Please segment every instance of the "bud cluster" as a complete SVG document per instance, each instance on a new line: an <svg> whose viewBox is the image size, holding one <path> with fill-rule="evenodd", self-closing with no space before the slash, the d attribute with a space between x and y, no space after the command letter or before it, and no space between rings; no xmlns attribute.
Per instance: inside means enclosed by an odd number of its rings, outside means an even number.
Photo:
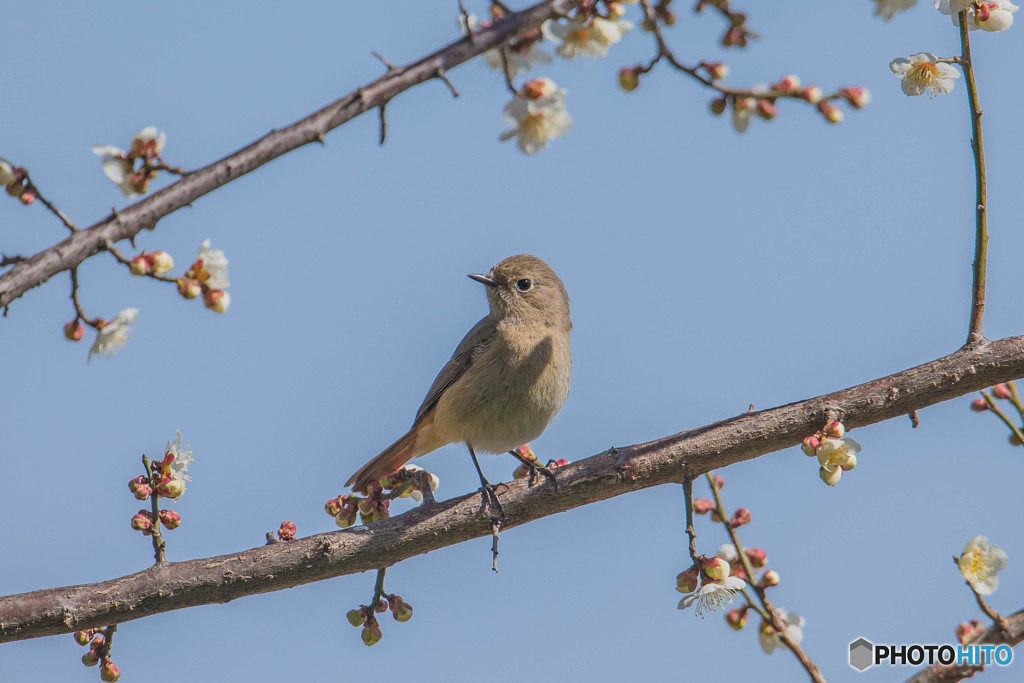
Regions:
<svg viewBox="0 0 1024 683"><path fill-rule="evenodd" d="M211 249L209 238L203 242L198 252L197 258L182 277L177 280L177 287L180 295L189 300L202 296L205 306L214 312L225 313L231 302L231 296L226 290L230 283L228 275L228 261L222 249Z"/></svg>
<svg viewBox="0 0 1024 683"><path fill-rule="evenodd" d="M829 486L835 486L844 472L854 469L857 463L856 453L861 450L861 446L854 440L845 436L845 426L840 422L834 421L821 430L803 440L801 447L804 453L810 457L817 457L820 466L819 471L820 478Z"/></svg>
<svg viewBox="0 0 1024 683"><path fill-rule="evenodd" d="M525 444L515 449L517 453L536 467L539 467L539 460L528 444ZM524 463L518 466L513 472L513 477L515 480L527 477L530 473L530 467ZM544 467L549 470L570 464L570 461L564 458L558 459L549 459Z"/></svg>
<svg viewBox="0 0 1024 683"><path fill-rule="evenodd" d="M295 523L288 521L283 521L277 533L278 539L281 541L294 541L297 530Z"/></svg>
<svg viewBox="0 0 1024 683"><path fill-rule="evenodd" d="M999 417L1010 430L1008 441L1012 446L1024 446L1024 441L1020 438L1019 433L1024 433L1024 425L1014 429L1013 423L1010 419L996 404L996 400L1004 400L1010 402L1022 420L1024 420L1024 405L1021 401L1014 381L994 385L988 392L981 392L981 396L972 400L970 407L974 412L983 412L991 410Z"/></svg>
<svg viewBox="0 0 1024 683"><path fill-rule="evenodd" d="M100 675L102 681L113 683L119 680L121 675L119 669L110 656L110 648L106 629L87 629L74 632L73 637L78 644L84 646L89 645L89 651L82 656L83 665L90 667L99 665Z"/></svg>
<svg viewBox="0 0 1024 683"><path fill-rule="evenodd" d="M137 256L130 260L129 266L131 273L135 275L163 275L171 271L175 265L173 259L167 252L161 251L148 252L143 251Z"/></svg>
<svg viewBox="0 0 1024 683"><path fill-rule="evenodd" d="M192 461L191 452L181 447L181 435L179 430L174 440L168 443L164 458L158 461L150 461L144 457L148 473L134 477L128 483L128 488L137 500L143 501L158 498L179 499L185 491L189 465ZM181 525L181 516L178 512L168 509L159 509L158 505L154 505L152 510L140 509L131 519L131 527L149 537L159 532L159 524L170 531Z"/></svg>
<svg viewBox="0 0 1024 683"><path fill-rule="evenodd" d="M32 204L36 198L36 193L28 178L27 169L15 166L5 159L0 158L0 185L4 186L7 194L18 198L24 206Z"/></svg>
<svg viewBox="0 0 1024 683"><path fill-rule="evenodd" d="M362 627L362 639L365 645L370 646L374 645L382 639L382 634L379 622L376 615L390 610L394 619L399 622L407 622L413 617L413 607L397 594L388 594L390 595L377 597L373 608L366 605L361 605L356 609L350 610L346 615L347 621L354 627Z"/></svg>

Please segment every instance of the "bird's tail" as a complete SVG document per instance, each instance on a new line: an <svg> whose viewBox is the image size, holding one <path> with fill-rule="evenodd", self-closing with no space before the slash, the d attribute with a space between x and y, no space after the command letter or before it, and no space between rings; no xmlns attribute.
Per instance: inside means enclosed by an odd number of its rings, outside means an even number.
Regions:
<svg viewBox="0 0 1024 683"><path fill-rule="evenodd" d="M422 455L415 450L419 424L417 424L407 433L390 446L359 469L347 482L346 486L352 485L354 492L365 492L368 485L397 470L414 457Z"/></svg>

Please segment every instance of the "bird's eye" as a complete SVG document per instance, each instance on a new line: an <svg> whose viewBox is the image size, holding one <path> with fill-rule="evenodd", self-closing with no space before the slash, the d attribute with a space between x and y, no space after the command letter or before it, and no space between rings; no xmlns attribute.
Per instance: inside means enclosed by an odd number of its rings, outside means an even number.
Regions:
<svg viewBox="0 0 1024 683"><path fill-rule="evenodd" d="M517 289L521 292L526 292L531 290L533 286L533 281L527 278L517 280L516 285Z"/></svg>

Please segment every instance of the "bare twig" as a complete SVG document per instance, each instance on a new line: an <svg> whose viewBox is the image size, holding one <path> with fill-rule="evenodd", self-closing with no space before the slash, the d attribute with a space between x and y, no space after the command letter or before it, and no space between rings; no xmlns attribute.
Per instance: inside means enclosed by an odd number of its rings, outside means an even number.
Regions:
<svg viewBox="0 0 1024 683"><path fill-rule="evenodd" d="M983 321L985 304L987 252L988 237L987 222L986 174L981 122L982 112L979 104L977 88L971 54L968 25L967 10L959 12L959 29L962 51L959 62L964 73L971 115L972 133L971 142L975 165L976 187L976 231L971 310L967 344L976 343L984 339L983 330Z"/></svg>
<svg viewBox="0 0 1024 683"><path fill-rule="evenodd" d="M998 406L993 396L989 392L982 391L981 393L989 408L994 414L998 416L1017 438L1020 444L1024 444L1024 432L1013 422L1008 418Z"/></svg>
<svg viewBox="0 0 1024 683"><path fill-rule="evenodd" d="M696 533L693 521L693 514L692 479L686 478L682 483L686 508L686 528L685 530L689 540L688 549L689 556L695 566L699 566L699 558L697 554L696 541Z"/></svg>
<svg viewBox="0 0 1024 683"><path fill-rule="evenodd" d="M27 191L32 192L39 201L43 203L46 208L59 218L64 225L72 232L78 231L78 227L68 218L66 214L45 198L31 179L27 170L23 170Z"/></svg>

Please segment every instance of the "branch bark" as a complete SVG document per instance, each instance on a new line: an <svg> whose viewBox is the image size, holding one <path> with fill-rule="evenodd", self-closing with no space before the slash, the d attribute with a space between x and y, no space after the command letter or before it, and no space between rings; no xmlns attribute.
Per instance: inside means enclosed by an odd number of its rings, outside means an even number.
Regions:
<svg viewBox="0 0 1024 683"><path fill-rule="evenodd" d="M938 683L956 681L972 677L977 672L981 671L986 667L975 665L960 665L956 664L945 666L940 664L936 664L923 669L907 680L907 683ZM984 644L991 644L995 645L1004 644L1014 646L1024 641L1024 609L1005 617L1011 632L1009 636L1005 635L998 624L994 625L977 639L970 641L971 645Z"/></svg>
<svg viewBox="0 0 1024 683"><path fill-rule="evenodd" d="M0 308L6 307L29 290L42 284L57 273L77 267L84 260L106 249L106 244L132 238L145 228L155 226L160 219L179 209L192 204L195 200L285 154L312 142L324 142L325 134L369 110L383 107L395 97L411 87L433 79L446 81L445 72L458 65L521 34L539 27L545 20L563 15L580 4L583 0L544 0L522 11L511 13L491 26L453 43L411 64L390 68L385 75L283 129L273 131L246 147L201 169L188 173L179 181L85 229L73 232L67 239L15 264L12 269L0 276Z"/></svg>
<svg viewBox="0 0 1024 683"><path fill-rule="evenodd" d="M507 528L636 490L668 483L681 483L705 473L797 444L832 419L841 419L849 429L876 423L999 383L1024 376L1024 335L966 346L945 357L905 371L833 393L779 407L741 415L647 443L613 449L557 469L558 488L543 484L529 487L524 479L511 483L501 493ZM371 526L337 531L211 558L161 564L137 573L100 583L49 589L0 598L0 642L27 639L127 621L172 610L220 602L391 565L414 556L490 534L490 524L477 493L425 506Z"/></svg>

